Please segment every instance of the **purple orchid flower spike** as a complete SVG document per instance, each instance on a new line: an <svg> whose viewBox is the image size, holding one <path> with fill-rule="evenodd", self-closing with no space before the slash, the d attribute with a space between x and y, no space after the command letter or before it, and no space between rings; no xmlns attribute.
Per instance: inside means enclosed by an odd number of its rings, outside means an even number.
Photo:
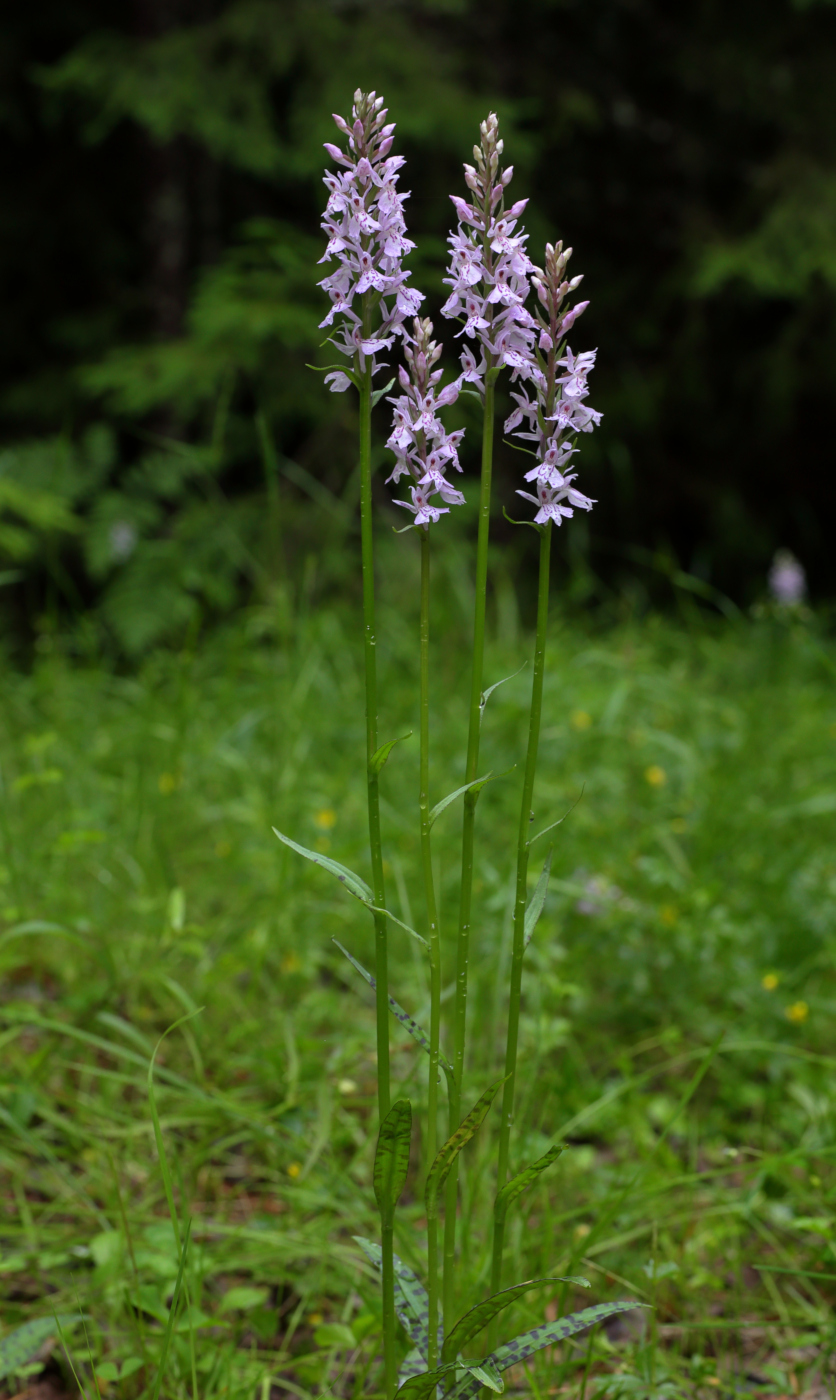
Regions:
<svg viewBox="0 0 836 1400"><path fill-rule="evenodd" d="M512 371L512 379L528 376L536 323L523 304L530 293L529 276L533 268L525 249L527 235L516 225L528 201L523 199L504 210L504 193L513 175L513 166L501 171L499 161L504 145L498 137L498 119L492 112L480 128L480 145L474 148L475 166L465 165L465 180L473 196L472 204L458 196L451 196L459 221L457 230L449 238L451 257L445 282L453 288L441 314L464 321L459 334L478 341L481 348L480 364L467 344L463 350L461 382L473 383L483 394L486 371L506 366Z"/></svg>
<svg viewBox="0 0 836 1400"><path fill-rule="evenodd" d="M347 141L347 151L329 142L324 147L342 169L323 178L330 193L321 225L329 240L321 262L338 261L337 269L319 283L330 297L331 307L320 328L337 326L331 342L353 362L351 371L332 370L325 378L332 392L343 392L354 382L352 370L364 374L368 358L374 375L382 366L376 356L390 348L397 335L403 335L405 318L416 315L424 296L407 285L410 273L402 269L402 260L415 246L407 236L402 206L409 195L397 191L398 173L404 162L403 157L390 155L395 124L388 124L382 96L355 92L351 125L336 113L333 120ZM369 320L376 309L378 320L373 332Z"/></svg>
<svg viewBox="0 0 836 1400"><path fill-rule="evenodd" d="M537 465L525 474L526 481L535 483L536 494L519 489L518 494L538 506L535 523L543 525L550 521L559 526L564 518L571 518L575 509L591 510L594 502L574 485L577 473L569 469L578 433L591 431L600 423L602 415L585 402L588 395L587 377L595 362L595 350L575 355L565 342L566 333L589 304L584 301L564 310L565 298L580 285L581 277L565 280L565 269L573 250L547 244L544 269L533 269L532 281L540 304L536 316L538 335L536 350L532 345L529 366L522 376L533 384L533 398L523 391L512 394L517 406L505 422L505 431L536 444ZM527 430L518 430L524 422Z"/></svg>
<svg viewBox="0 0 836 1400"><path fill-rule="evenodd" d="M451 465L459 472L458 448L464 435L463 429L448 433L436 413L440 407L454 403L459 395L459 380L440 389L443 370L432 368L441 356L442 347L432 340L433 326L431 320L415 318L411 343L404 346L409 372L402 367L399 373L399 380L403 393L388 400L393 406L393 430L386 445L395 453L395 466L388 480L397 482L405 475L411 478L411 502L400 500L394 502L415 514L414 523L425 527L449 512L448 506L465 503L465 496L447 480L446 473ZM445 506L433 505L431 497L439 495Z"/></svg>

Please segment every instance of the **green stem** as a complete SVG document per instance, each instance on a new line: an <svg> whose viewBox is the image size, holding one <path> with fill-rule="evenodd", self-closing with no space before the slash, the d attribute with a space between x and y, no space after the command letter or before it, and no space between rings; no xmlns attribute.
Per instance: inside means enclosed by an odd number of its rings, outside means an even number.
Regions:
<svg viewBox="0 0 836 1400"><path fill-rule="evenodd" d="M371 481L371 367L368 361L359 385L359 434L361 497L361 540L363 597L368 815L373 894L377 911L386 909L381 835L378 775L372 771L370 760L378 746L373 535ZM384 913L375 913L376 1032L379 1116L381 1124L390 1108L389 1030L387 920ZM383 1340L386 1395L388 1400L394 1396L396 1381L393 1240L392 1220L381 1219Z"/></svg>
<svg viewBox="0 0 836 1400"><path fill-rule="evenodd" d="M381 1225L383 1324L384 1364L385 1394L388 1400L393 1400L397 1387L397 1370L395 1346L394 1271L393 1218L391 1214L388 1219L382 1217Z"/></svg>
<svg viewBox="0 0 836 1400"><path fill-rule="evenodd" d="M549 597L550 550L552 525L550 521L540 529L539 581L534 665L528 739L518 837L512 954L505 1068L506 1079L503 1094L497 1177L497 1192L506 1184L515 1092L523 958L525 949L525 922L531 810L540 733ZM501 1285L504 1220L495 1217L491 1281L491 1293L498 1291Z"/></svg>
<svg viewBox="0 0 836 1400"><path fill-rule="evenodd" d="M473 654L468 739L465 782L471 782L478 776L486 607L494 422L495 368L486 373L476 572ZM450 1135L458 1128L461 1115L461 1091L465 1054L469 945L472 899L474 830L477 795L469 791L465 796L462 835L462 864L455 986L453 1082L450 1095ZM450 1320L455 1316L455 1256L458 1162L456 1158L447 1179L445 1200L444 1267L444 1316Z"/></svg>
<svg viewBox="0 0 836 1400"><path fill-rule="evenodd" d="M440 937L433 877L429 796L429 621L430 599L430 526L420 529L421 547L420 667L420 786L419 801L422 863L429 941L430 983L430 1057L428 1091L428 1114L426 1146L427 1167L431 1166L437 1152L437 1130L441 995ZM435 1214L427 1223L428 1247L428 1320L429 1342L428 1369L433 1370L437 1364L437 1339L439 1312L438 1280L438 1223Z"/></svg>

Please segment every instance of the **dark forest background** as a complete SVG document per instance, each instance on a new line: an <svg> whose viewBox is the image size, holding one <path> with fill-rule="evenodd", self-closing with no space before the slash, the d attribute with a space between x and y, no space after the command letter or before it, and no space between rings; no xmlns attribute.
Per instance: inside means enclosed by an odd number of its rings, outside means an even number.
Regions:
<svg viewBox="0 0 836 1400"><path fill-rule="evenodd" d="M315 579L322 597L352 578L356 485L352 404L304 366L319 355L323 141L333 138L331 111L347 112L356 85L384 92L406 157L407 219L420 248L410 262L432 312L440 305L451 203L483 115L499 111L517 196L532 195L526 222L535 259L547 238L571 242L592 304L575 336L576 348L600 347L591 402L606 413L602 430L583 443L584 486L600 505L560 541L577 596L600 597L631 579L662 601L674 580L711 600L756 601L775 548L790 547L806 566L814 601L836 593L832 398L836 360L836 6L829 0L461 0L352 4L331 0L45 0L6 8L0 33L0 287L0 606L7 634L24 637L71 614L130 654L225 611L280 579ZM498 501L511 504L517 461L500 461ZM525 574L527 542L499 517L497 524ZM473 419L467 468L473 472L479 427Z"/></svg>

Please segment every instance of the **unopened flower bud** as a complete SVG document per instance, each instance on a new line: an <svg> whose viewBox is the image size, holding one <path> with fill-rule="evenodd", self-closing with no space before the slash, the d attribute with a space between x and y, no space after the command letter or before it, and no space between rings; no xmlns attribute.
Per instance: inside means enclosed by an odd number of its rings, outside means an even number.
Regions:
<svg viewBox="0 0 836 1400"><path fill-rule="evenodd" d="M503 172L501 179L503 188L507 187L510 183L513 177L514 170L514 166L508 166Z"/></svg>
<svg viewBox="0 0 836 1400"><path fill-rule="evenodd" d="M346 122L340 115L335 113L332 116L335 123L340 131L347 136L351 134L351 129Z"/></svg>
<svg viewBox="0 0 836 1400"><path fill-rule="evenodd" d="M394 141L394 137L390 136L381 142L378 152L380 157L385 157L390 151Z"/></svg>
<svg viewBox="0 0 836 1400"><path fill-rule="evenodd" d="M584 274L579 274L572 279L568 284L568 290L573 291L580 285L583 280Z"/></svg>

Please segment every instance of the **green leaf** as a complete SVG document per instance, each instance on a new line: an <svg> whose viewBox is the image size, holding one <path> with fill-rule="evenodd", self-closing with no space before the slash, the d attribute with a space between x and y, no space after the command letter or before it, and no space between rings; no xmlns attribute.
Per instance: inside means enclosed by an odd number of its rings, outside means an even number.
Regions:
<svg viewBox="0 0 836 1400"><path fill-rule="evenodd" d="M527 662L524 662L517 672L513 673L488 687L482 694L480 700L480 724L490 695L498 688L517 676L525 669Z"/></svg>
<svg viewBox="0 0 836 1400"><path fill-rule="evenodd" d="M274 833L281 842L307 859L336 876L352 895L370 908L374 905L373 894L366 882L353 872L338 862L320 853L309 850L273 828Z"/></svg>
<svg viewBox="0 0 836 1400"><path fill-rule="evenodd" d="M504 1380L489 1356L482 1361L471 1364L466 1368L472 1378L484 1385L495 1393L503 1393L505 1388Z"/></svg>
<svg viewBox="0 0 836 1400"><path fill-rule="evenodd" d="M373 1168L373 1182L375 1197L382 1217L387 1220L391 1218L404 1186L408 1172L412 1126L412 1110L410 1100L402 1098L395 1101L381 1124Z"/></svg>
<svg viewBox="0 0 836 1400"><path fill-rule="evenodd" d="M529 943L544 906L548 887L553 849L551 846L548 851L540 877L529 905L525 912L524 927L524 935L525 947Z"/></svg>
<svg viewBox="0 0 836 1400"><path fill-rule="evenodd" d="M578 804L583 796L584 789L582 788L580 795L564 815L564 816L543 829L530 839L527 844L529 848L538 840L543 836L555 829L564 822Z"/></svg>
<svg viewBox="0 0 836 1400"><path fill-rule="evenodd" d="M427 1363L426 1358L422 1356L418 1346L412 1348L402 1362L398 1372L398 1382L400 1386L406 1381L425 1372Z"/></svg>
<svg viewBox="0 0 836 1400"><path fill-rule="evenodd" d="M270 1296L267 1289L253 1286L241 1285L229 1289L221 1299L219 1311L223 1313L231 1311L247 1311L265 1304Z"/></svg>
<svg viewBox="0 0 836 1400"><path fill-rule="evenodd" d="M371 396L371 406L374 407L391 389L395 382L394 376L385 386L374 391Z"/></svg>
<svg viewBox="0 0 836 1400"><path fill-rule="evenodd" d="M503 1222L508 1208L527 1187L554 1161L564 1152L564 1144L554 1144L542 1157L515 1175L497 1194L494 1209L495 1218Z"/></svg>
<svg viewBox="0 0 836 1400"><path fill-rule="evenodd" d="M399 1320L426 1364L428 1353L428 1329L429 1301L427 1293L415 1274L395 1254L394 1258L395 1288L395 1307ZM379 1245L361 1237L353 1237L377 1271L381 1270L381 1250ZM440 1324L439 1329L439 1346L442 1339L442 1328Z"/></svg>
<svg viewBox="0 0 836 1400"><path fill-rule="evenodd" d="M396 1393L398 1397L403 1397L403 1400L420 1400L434 1392L437 1385L450 1371L455 1369L455 1362L437 1368L431 1372L426 1370L419 1374L407 1380Z"/></svg>
<svg viewBox="0 0 836 1400"><path fill-rule="evenodd" d="M593 1306L550 1323L543 1324L497 1348L490 1357L501 1370L517 1364L546 1346L572 1335L621 1312L647 1306L633 1301L622 1301Z"/></svg>
<svg viewBox="0 0 836 1400"><path fill-rule="evenodd" d="M390 994L387 999L391 1011L395 1018L429 1056L430 1050L430 1043L426 1034L420 1026L399 1004ZM336 938L331 938L333 942L372 989L376 991L376 980ZM446 1076L449 1083L453 1074L453 1067L446 1058L439 1052L439 1063Z"/></svg>
<svg viewBox="0 0 836 1400"><path fill-rule="evenodd" d="M372 775L378 775L385 765L391 751L395 745L411 737L413 731L411 731L400 738L389 741L378 748L369 760L369 770Z"/></svg>
<svg viewBox="0 0 836 1400"><path fill-rule="evenodd" d="M434 1217L437 1209L437 1197L448 1175L453 1162L458 1154L480 1127L496 1095L508 1076L498 1080L483 1094L452 1136L445 1143L434 1160L427 1177L425 1192L425 1198L428 1214Z"/></svg>
<svg viewBox="0 0 836 1400"><path fill-rule="evenodd" d="M450 804L463 794L471 790L478 794L489 781L505 776L512 771L516 765L512 765L512 767L499 774L494 775L492 771L484 776L462 786L449 794L431 809L429 817L430 829L436 820Z"/></svg>
<svg viewBox="0 0 836 1400"><path fill-rule="evenodd" d="M444 1362L453 1361L461 1350L503 1310L530 1289L556 1283L578 1283L588 1287L586 1279L553 1277L548 1277L525 1281L495 1294L475 1306L460 1319L443 1343L441 1357Z"/></svg>
<svg viewBox="0 0 836 1400"><path fill-rule="evenodd" d="M339 1323L325 1323L316 1328L314 1335L314 1339L316 1346L323 1349L338 1348L346 1349L355 1347L357 1342L353 1332L347 1325Z"/></svg>
<svg viewBox="0 0 836 1400"><path fill-rule="evenodd" d="M82 1319L80 1314L52 1316L32 1319L0 1339L0 1380L13 1375L30 1360L42 1345L62 1328L67 1329Z"/></svg>
<svg viewBox="0 0 836 1400"><path fill-rule="evenodd" d="M490 779L493 773L489 772L485 777L477 779L458 788L449 794L431 809L429 816L429 824L431 829L436 820L448 806L460 796L472 789L478 792Z"/></svg>

